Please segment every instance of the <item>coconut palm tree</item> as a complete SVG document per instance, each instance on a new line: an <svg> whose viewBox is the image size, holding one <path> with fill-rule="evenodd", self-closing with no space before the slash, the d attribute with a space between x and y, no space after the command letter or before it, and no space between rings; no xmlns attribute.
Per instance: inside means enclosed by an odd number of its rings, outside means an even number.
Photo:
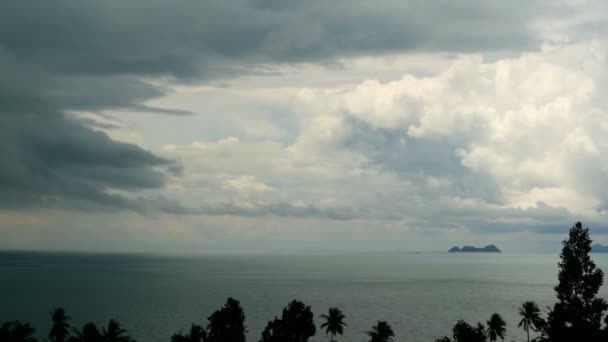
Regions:
<svg viewBox="0 0 608 342"><path fill-rule="evenodd" d="M126 330L122 328L119 322L115 319L111 319L108 324L108 327L102 329L102 337L104 342L134 342L134 340L128 335Z"/></svg>
<svg viewBox="0 0 608 342"><path fill-rule="evenodd" d="M68 339L67 342L102 342L102 337L99 331L94 323L90 322L83 326L81 331L75 328L73 330L73 336Z"/></svg>
<svg viewBox="0 0 608 342"><path fill-rule="evenodd" d="M370 342L387 342L392 341L392 339L395 335L392 329L389 324L385 321L378 321L376 325L371 328L373 329L365 333L372 338L371 339Z"/></svg>
<svg viewBox="0 0 608 342"><path fill-rule="evenodd" d="M506 330L506 323L498 313L494 313L491 317L487 322L487 329L488 337L491 342L495 342L499 338L504 341Z"/></svg>
<svg viewBox="0 0 608 342"><path fill-rule="evenodd" d="M57 308L50 312L53 323L48 335L50 342L66 342L70 334L69 331L70 326L69 323L70 317L66 315L65 310L61 308Z"/></svg>
<svg viewBox="0 0 608 342"><path fill-rule="evenodd" d="M346 316L337 308L333 307L329 309L328 314L323 314L319 316L326 321L321 324L321 328L326 328L326 334L331 334L330 342L333 342L336 334L342 335L344 330L347 325L344 321Z"/></svg>
<svg viewBox="0 0 608 342"><path fill-rule="evenodd" d="M519 313L522 318L520 322L518 323L518 327L523 327L527 334L527 341L530 342L529 329L531 328L537 332L542 326L543 321L540 315L540 310L534 301L525 301L519 309Z"/></svg>

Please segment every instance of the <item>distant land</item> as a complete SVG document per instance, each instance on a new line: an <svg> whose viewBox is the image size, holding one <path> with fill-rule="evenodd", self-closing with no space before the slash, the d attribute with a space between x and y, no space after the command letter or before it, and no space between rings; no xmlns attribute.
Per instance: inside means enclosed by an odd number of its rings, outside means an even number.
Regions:
<svg viewBox="0 0 608 342"><path fill-rule="evenodd" d="M608 253L608 246L604 246L600 244L594 244L593 246L592 244L592 248L591 252L600 253Z"/></svg>
<svg viewBox="0 0 608 342"><path fill-rule="evenodd" d="M461 248L455 246L450 249L449 252L487 252L500 253L501 251L494 245L488 245L482 248L470 246L464 246ZM608 249L607 247L607 251L608 253Z"/></svg>

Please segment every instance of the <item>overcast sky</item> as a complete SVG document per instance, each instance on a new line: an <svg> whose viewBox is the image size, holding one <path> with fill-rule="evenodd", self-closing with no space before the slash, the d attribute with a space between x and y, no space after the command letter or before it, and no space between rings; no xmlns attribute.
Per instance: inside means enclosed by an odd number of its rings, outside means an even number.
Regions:
<svg viewBox="0 0 608 342"><path fill-rule="evenodd" d="M603 0L490 1L362 0L229 0L225 1L163 0L49 1L7 0L0 11L0 249L166 252L297 252L314 251L445 250L454 245L494 243L506 251L555 251L575 220L590 227L594 241L608 243L608 4Z"/></svg>

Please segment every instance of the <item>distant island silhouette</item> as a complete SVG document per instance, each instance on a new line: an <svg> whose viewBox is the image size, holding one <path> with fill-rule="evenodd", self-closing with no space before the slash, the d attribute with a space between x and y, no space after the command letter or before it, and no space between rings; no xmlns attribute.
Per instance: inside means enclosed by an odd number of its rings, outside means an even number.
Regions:
<svg viewBox="0 0 608 342"><path fill-rule="evenodd" d="M462 248L456 247L458 246L453 247L448 251L451 252L488 252L501 253L501 251L494 245L487 245L487 246L479 248L480 247L467 246L463 246Z"/></svg>
<svg viewBox="0 0 608 342"><path fill-rule="evenodd" d="M591 252L598 253L608 253L608 246L606 246L599 244L593 244L592 247Z"/></svg>

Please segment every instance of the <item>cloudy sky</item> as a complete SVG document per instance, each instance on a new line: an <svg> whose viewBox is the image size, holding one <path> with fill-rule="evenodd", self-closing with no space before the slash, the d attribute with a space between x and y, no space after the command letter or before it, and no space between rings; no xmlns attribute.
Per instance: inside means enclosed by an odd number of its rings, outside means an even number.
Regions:
<svg viewBox="0 0 608 342"><path fill-rule="evenodd" d="M3 3L0 24L0 249L166 252L266 252L416 250L444 250L453 245L494 243L506 251L556 251L568 228L578 219L591 228L595 241L608 242L608 2L601 0L494 1L352 0L232 0L224 1L164 0L50 1L10 0Z"/></svg>

